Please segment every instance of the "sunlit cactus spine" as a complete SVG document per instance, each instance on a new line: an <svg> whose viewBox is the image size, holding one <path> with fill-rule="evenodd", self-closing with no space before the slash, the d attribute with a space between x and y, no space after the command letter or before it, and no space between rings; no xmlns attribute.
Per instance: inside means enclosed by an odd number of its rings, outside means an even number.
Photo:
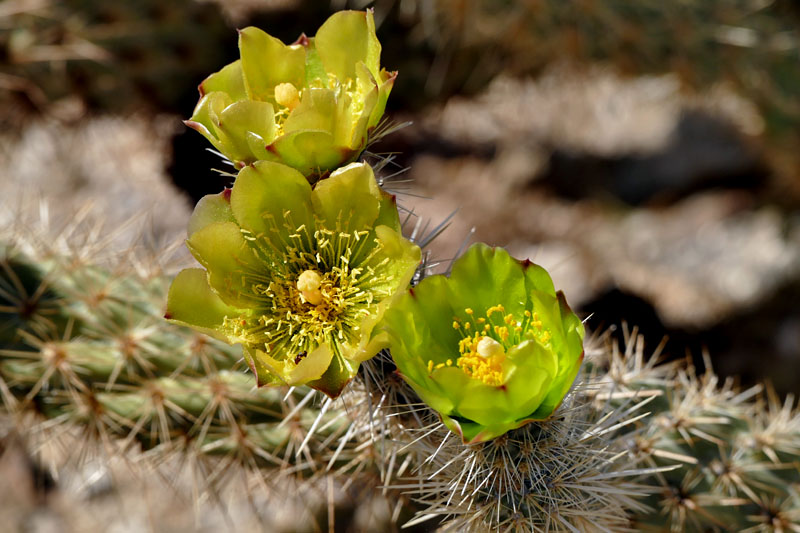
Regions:
<svg viewBox="0 0 800 533"><path fill-rule="evenodd" d="M335 403L322 418L300 390L287 397L282 389L253 389L252 378L236 370L238 350L159 320L166 279L137 280L135 275L110 274L96 265L77 266L66 259L59 277L52 259L38 263L5 249L3 276L4 300L28 302L25 312L31 327L17 329L18 338L2 349L0 367L6 409L19 413L22 407L58 424L82 424L96 432L137 441L146 447L228 458L239 468L255 468L266 472L295 467L320 472L341 467L382 470L384 483L420 502L417 527L435 524L444 530L593 531L597 529L663 531L791 531L800 520L797 496L800 417L791 405L751 390L739 392L710 373L702 377L678 363L655 364L634 332L627 335L622 352L610 341L587 348L588 368L579 385L549 420L529 424L483 444L463 445L394 373L384 356L370 362L344 398L346 417ZM376 463L357 458L348 444L334 464L329 463L343 439L355 441L370 433L375 439L368 454ZM37 320L35 306L9 291L26 275L26 292L46 294ZM296 453L314 425L314 429L298 464ZM64 328L49 336L43 332L57 322ZM52 302L58 302L59 321L52 320ZM369 402L361 393L372 384ZM85 289L77 299L76 285ZM286 413L300 406L287 421Z"/></svg>
<svg viewBox="0 0 800 533"><path fill-rule="evenodd" d="M304 514L312 523L295 524L291 531L310 531L329 520L347 523L355 495L366 507L389 508L366 522L382 530L410 517L404 497L382 500L376 463L380 441L374 443L367 427L351 425L349 416L370 411L358 385L336 404L305 388L256 388L253 377L247 374L240 347L233 347L163 320L168 277L138 274L126 268L111 270L79 256L43 248L33 257L19 251L30 246L6 245L0 257L3 319L20 326L7 332L0 347L0 392L2 420L13 419L21 431L32 435L33 444L55 440L83 429L79 447L71 451L81 463L100 445L105 460L125 456L131 448L148 451L146 465L178 462L201 465L194 490L200 495L227 487L232 477L260 480L251 497L258 498L280 486L293 486L300 498L323 489L322 500L310 498ZM133 471L142 473L153 466L133 466ZM351 520L365 521L363 509Z"/></svg>
<svg viewBox="0 0 800 533"><path fill-rule="evenodd" d="M378 388L384 401L383 416L375 422L388 434L397 454L388 484L408 493L421 507L412 523L436 523L444 531L732 531L771 532L792 531L800 527L798 480L800 476L800 415L791 397L782 403L771 393L763 395L760 387L739 391L729 381L722 383L709 367L703 375L682 361L659 363L661 345L652 356L646 353L642 337L625 329L622 347L609 333L587 344L587 366L576 387L550 419L518 428L488 442L466 445L426 408L407 385L389 375Z"/></svg>
<svg viewBox="0 0 800 533"><path fill-rule="evenodd" d="M791 395L782 402L771 389L758 386L739 391L730 379L723 381L714 374L706 357L706 372L700 375L692 364L656 364L658 353L649 359L644 358L641 340L634 333L627 338L626 353L620 352L614 344L603 354L605 367L601 378L606 397L626 398L634 396L654 398L647 408L650 416L636 423L636 431L628 433L626 446L630 453L652 466L679 464L680 468L652 475L642 480L655 490L643 501L652 507L652 512L633 514L631 526L644 531L792 531L800 528L800 501L797 496L800 479L800 414Z"/></svg>
<svg viewBox="0 0 800 533"><path fill-rule="evenodd" d="M240 350L163 321L164 294L169 280L162 277L144 278L132 272L111 272L97 265L76 263L66 256L59 261L53 256L38 263L6 247L0 261L4 324L8 324L0 351L0 389L6 410L14 414L32 410L46 418L85 425L96 438L137 440L146 448L168 445L171 450L211 456L226 456L247 467L263 466L280 470L293 465L309 472L318 471L334 455L329 443L327 452L315 446L324 439L334 440L345 424L342 413L332 410L321 416L309 390L253 389L252 377L244 374Z"/></svg>

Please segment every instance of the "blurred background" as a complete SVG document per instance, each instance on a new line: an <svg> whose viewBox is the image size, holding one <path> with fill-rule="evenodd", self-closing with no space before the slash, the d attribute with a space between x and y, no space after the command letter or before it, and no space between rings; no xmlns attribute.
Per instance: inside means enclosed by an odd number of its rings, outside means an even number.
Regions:
<svg viewBox="0 0 800 533"><path fill-rule="evenodd" d="M254 24L288 42L313 31L335 10L373 5L383 48L382 65L400 72L387 111L392 121L413 123L371 147L372 152L396 153L397 170L408 167L400 203L436 224L458 209L449 227L432 246L434 259L451 259L474 227L473 239L504 246L547 267L572 304L595 332L624 323L640 327L652 349L667 335L666 357L700 357L707 349L718 372L750 384L766 378L783 394L800 391L800 5L791 0L376 0L207 0L3 0L0 4L0 196L16 191L53 200L49 215L54 221L71 219L88 198L111 226L152 209L150 238L167 240L181 236L194 201L229 184L229 177L212 170L226 168L201 136L180 124L193 112L200 80L238 57L236 28Z"/></svg>

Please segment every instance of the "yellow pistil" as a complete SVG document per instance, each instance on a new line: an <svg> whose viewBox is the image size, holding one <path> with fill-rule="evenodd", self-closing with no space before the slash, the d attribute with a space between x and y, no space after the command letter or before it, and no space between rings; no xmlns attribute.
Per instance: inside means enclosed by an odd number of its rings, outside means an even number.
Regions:
<svg viewBox="0 0 800 533"><path fill-rule="evenodd" d="M275 99L278 104L286 107L293 111L300 103L299 92L297 88L292 84L287 82L288 83L281 83L275 86Z"/></svg>
<svg viewBox="0 0 800 533"><path fill-rule="evenodd" d="M298 278L296 285L305 301L313 305L318 305L322 302L323 298L322 292L320 290L322 278L316 271L310 270L305 270Z"/></svg>

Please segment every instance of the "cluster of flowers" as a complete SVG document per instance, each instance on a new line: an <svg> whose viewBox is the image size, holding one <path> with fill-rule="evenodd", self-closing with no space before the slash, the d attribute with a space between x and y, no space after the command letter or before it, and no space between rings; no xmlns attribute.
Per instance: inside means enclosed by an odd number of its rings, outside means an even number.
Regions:
<svg viewBox="0 0 800 533"><path fill-rule="evenodd" d="M207 78L200 86L201 98L188 125L201 133L240 170L232 188L200 200L189 223L187 246L203 267L180 271L170 288L166 317L233 344L240 343L258 385L309 385L335 399L355 376L361 363L388 347L402 377L465 443L489 440L530 421L546 419L562 401L576 376L583 354L583 326L542 268L527 261L518 261L503 250L476 244L454 263L450 277L431 275L412 288L408 287L420 262L420 248L403 237L395 197L381 190L369 165L356 162L381 118L396 75L380 68L380 49L371 12L345 11L330 16L312 39L303 35L290 46L252 26L239 32L240 59Z"/></svg>

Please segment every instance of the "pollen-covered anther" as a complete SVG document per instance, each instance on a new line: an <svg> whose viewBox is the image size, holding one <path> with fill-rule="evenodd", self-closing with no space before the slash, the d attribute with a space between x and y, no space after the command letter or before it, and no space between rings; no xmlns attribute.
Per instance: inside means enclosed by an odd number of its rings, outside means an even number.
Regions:
<svg viewBox="0 0 800 533"><path fill-rule="evenodd" d="M292 110L298 106L300 102L300 94L297 88L291 83L285 82L287 83L281 83L275 86L275 100L279 105L284 106Z"/></svg>
<svg viewBox="0 0 800 533"><path fill-rule="evenodd" d="M304 300L312 305L319 305L323 299L323 295L320 289L322 282L322 278L318 272L311 270L305 270L299 275L296 285L297 289L301 294Z"/></svg>

